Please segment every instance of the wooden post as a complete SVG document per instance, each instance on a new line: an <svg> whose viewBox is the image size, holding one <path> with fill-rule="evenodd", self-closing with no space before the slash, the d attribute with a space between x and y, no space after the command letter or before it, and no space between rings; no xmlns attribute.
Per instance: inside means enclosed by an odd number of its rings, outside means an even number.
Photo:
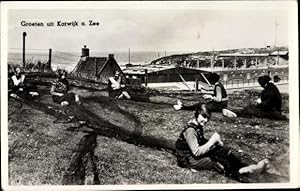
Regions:
<svg viewBox="0 0 300 191"><path fill-rule="evenodd" d="M52 49L49 49L49 53L48 64L48 69L52 70L51 67L51 61L52 53Z"/></svg>
<svg viewBox="0 0 300 191"><path fill-rule="evenodd" d="M145 86L147 87L148 81L148 72L146 68L145 71L145 80L144 78L145 82Z"/></svg>
<svg viewBox="0 0 300 191"><path fill-rule="evenodd" d="M195 91L198 92L199 87L198 80L197 78L195 81Z"/></svg>
<svg viewBox="0 0 300 191"><path fill-rule="evenodd" d="M25 61L25 38L27 34L26 32L23 32L23 67L24 69L26 64Z"/></svg>
<svg viewBox="0 0 300 191"><path fill-rule="evenodd" d="M129 56L128 54L129 63L130 65L130 47L129 49Z"/></svg>
<svg viewBox="0 0 300 191"><path fill-rule="evenodd" d="M236 71L237 69L237 61L235 57L234 62L234 67Z"/></svg>
<svg viewBox="0 0 300 191"><path fill-rule="evenodd" d="M211 71L213 71L214 65L214 56L212 56L211 61Z"/></svg>
<svg viewBox="0 0 300 191"><path fill-rule="evenodd" d="M97 59L95 57L95 74L94 78L97 79Z"/></svg>
<svg viewBox="0 0 300 191"><path fill-rule="evenodd" d="M258 66L258 58L255 59L255 65L257 69Z"/></svg>
<svg viewBox="0 0 300 191"><path fill-rule="evenodd" d="M224 69L225 65L225 61L226 60L222 59L222 69Z"/></svg>

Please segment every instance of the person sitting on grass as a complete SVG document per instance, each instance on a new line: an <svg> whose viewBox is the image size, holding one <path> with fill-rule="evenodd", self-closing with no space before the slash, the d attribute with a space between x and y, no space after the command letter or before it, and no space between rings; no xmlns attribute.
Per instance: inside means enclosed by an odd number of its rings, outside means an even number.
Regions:
<svg viewBox="0 0 300 191"><path fill-rule="evenodd" d="M71 104L76 103L80 104L79 96L70 91L69 84L68 80L66 78L67 72L63 70L58 70L58 73L59 77L52 85L50 93L52 96L53 101L62 105L63 106Z"/></svg>
<svg viewBox="0 0 300 191"><path fill-rule="evenodd" d="M189 121L186 127L181 132L179 137L176 142L176 149L177 163L179 167L192 169L193 171L204 170L215 170L240 181L242 180L242 175L257 174L261 173L271 167L268 159L264 159L256 164L247 165L242 163L241 160L234 155L231 148L224 146L220 136L216 131L208 140L204 136L203 129L205 125L210 119L211 115L208 109L205 104L203 104L196 108L195 114L193 119Z"/></svg>
<svg viewBox="0 0 300 191"><path fill-rule="evenodd" d="M11 89L11 93L10 96L16 98L17 98L20 96L24 96L29 95L33 97L39 95L36 90L36 89L29 85L24 83L25 81L25 74L22 73L20 66L16 66L14 69L14 73L11 77L10 85L9 85Z"/></svg>
<svg viewBox="0 0 300 191"><path fill-rule="evenodd" d="M258 78L258 82L263 89L263 90L260 97L256 102L256 106L251 104L242 109L238 111L236 111L237 115L237 116L244 117L249 117L268 118L278 120L286 120L287 118L286 116L282 114L282 98L280 93L278 89L275 85L271 80L272 79L268 76L262 76Z"/></svg>
<svg viewBox="0 0 300 191"><path fill-rule="evenodd" d="M223 115L227 117L236 117L236 114L228 109L228 107L227 109L229 97L228 99L227 93L222 83L219 81L220 77L217 73L211 73L213 74L209 75L208 79L213 85L213 95L209 94L205 94L203 97L206 99L206 103L207 107L210 112L222 112ZM176 106L175 104L174 106L175 110L196 110L194 109L203 103L199 102L199 103L192 105L188 106L183 104L179 99Z"/></svg>
<svg viewBox="0 0 300 191"><path fill-rule="evenodd" d="M115 76L114 77L110 77L108 81L108 88L109 96L112 97L119 99L123 99L123 98L127 99L131 99L131 97L125 89L125 85L123 80L121 76L119 71L116 70L115 72Z"/></svg>

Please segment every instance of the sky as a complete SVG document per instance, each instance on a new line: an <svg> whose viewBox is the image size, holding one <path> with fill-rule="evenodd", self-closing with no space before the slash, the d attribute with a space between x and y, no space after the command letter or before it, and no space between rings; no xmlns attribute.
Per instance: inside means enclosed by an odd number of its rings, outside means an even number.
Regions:
<svg viewBox="0 0 300 191"><path fill-rule="evenodd" d="M71 10L66 9L48 10L31 9L33 10L8 10L8 50L11 51L22 49L22 33L26 31L26 48L31 49L50 49L72 52L79 52L84 45L87 45L91 50L108 52L117 51L127 51L129 47L133 51L180 51L195 52L209 50L219 50L239 48L258 48L277 45L278 46L288 46L288 24L289 17L287 9L274 10L270 9L247 10L231 9L233 10L196 9L103 9L97 9ZM89 19L99 23L99 26L82 26L70 27L56 26L57 21L68 22L75 21L88 23ZM43 22L45 26L46 22L54 22L55 26L50 27L46 26L42 27L32 26L21 26L22 21L28 23L39 22Z"/></svg>

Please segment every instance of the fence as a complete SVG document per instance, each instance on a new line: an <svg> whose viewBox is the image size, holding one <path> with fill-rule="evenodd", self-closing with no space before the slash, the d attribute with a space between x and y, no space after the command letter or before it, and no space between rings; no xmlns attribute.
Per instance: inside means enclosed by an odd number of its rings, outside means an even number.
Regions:
<svg viewBox="0 0 300 191"><path fill-rule="evenodd" d="M258 81L258 77L254 77L256 78L246 79L242 78L238 78L232 79L228 81L222 81L222 82L226 88L244 88L248 87L259 86ZM279 77L279 79L276 77L274 75L272 80L275 82L286 83L288 83L288 76L286 75L275 75Z"/></svg>

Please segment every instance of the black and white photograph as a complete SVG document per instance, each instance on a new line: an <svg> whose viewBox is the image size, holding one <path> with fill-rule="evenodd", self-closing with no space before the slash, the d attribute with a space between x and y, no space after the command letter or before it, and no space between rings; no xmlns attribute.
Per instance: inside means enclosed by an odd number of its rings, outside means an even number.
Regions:
<svg viewBox="0 0 300 191"><path fill-rule="evenodd" d="M299 186L299 148L298 21L297 1L166 1L131 1L75 2L1 2L1 186L3 190L58 189L70 188L87 190L170 189L236 188L291 188Z"/></svg>

